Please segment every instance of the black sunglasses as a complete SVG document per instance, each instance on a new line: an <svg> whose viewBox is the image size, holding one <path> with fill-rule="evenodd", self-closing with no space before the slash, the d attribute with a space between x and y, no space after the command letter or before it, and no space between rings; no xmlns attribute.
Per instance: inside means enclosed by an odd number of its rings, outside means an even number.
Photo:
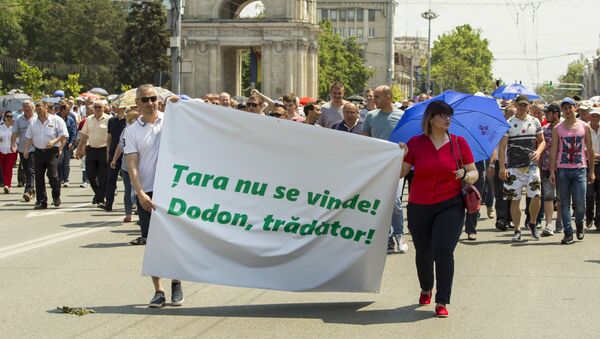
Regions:
<svg viewBox="0 0 600 339"><path fill-rule="evenodd" d="M147 96L145 97L140 97L140 101L143 103L148 103L149 101L154 102L155 102L159 99L158 98L157 96Z"/></svg>
<svg viewBox="0 0 600 339"><path fill-rule="evenodd" d="M258 107L258 104L257 103L247 102L246 105L248 107Z"/></svg>
<svg viewBox="0 0 600 339"><path fill-rule="evenodd" d="M4 115L4 118L11 118L12 120L13 116L11 115Z"/></svg>

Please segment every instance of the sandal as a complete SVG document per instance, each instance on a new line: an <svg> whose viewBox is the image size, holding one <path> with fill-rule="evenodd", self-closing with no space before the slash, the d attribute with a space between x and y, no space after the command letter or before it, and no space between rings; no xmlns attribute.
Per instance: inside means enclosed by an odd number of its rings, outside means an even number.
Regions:
<svg viewBox="0 0 600 339"><path fill-rule="evenodd" d="M146 238L144 238L140 236L141 237L139 237L135 239L130 242L131 245L146 245Z"/></svg>

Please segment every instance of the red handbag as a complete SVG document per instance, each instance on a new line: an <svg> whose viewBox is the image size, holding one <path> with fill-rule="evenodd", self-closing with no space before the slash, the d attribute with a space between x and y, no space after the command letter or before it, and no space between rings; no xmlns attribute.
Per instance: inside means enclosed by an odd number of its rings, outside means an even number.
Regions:
<svg viewBox="0 0 600 339"><path fill-rule="evenodd" d="M461 194L463 199L464 205L466 209L467 214L472 214L478 212L481 206L482 201L480 193L475 186L471 184L466 184L463 180L462 192ZM449 134L451 150L452 154L457 165L457 169L462 169L466 171L460 150L459 144L458 144L456 136ZM457 149L460 156L460 164L459 163L454 150L452 137L454 137L454 141L456 142Z"/></svg>

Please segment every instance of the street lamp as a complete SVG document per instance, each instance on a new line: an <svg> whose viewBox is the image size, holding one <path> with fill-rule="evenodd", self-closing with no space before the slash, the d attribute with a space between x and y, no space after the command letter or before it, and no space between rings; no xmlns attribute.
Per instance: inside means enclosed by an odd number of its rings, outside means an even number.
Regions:
<svg viewBox="0 0 600 339"><path fill-rule="evenodd" d="M414 98L414 58L416 53L420 46L419 47L418 36L412 44L412 51L410 63L410 79L409 96L410 98Z"/></svg>
<svg viewBox="0 0 600 339"><path fill-rule="evenodd" d="M428 61L427 70L427 94L431 93L430 92L430 88L431 84L430 83L431 61L431 21L439 16L438 14L429 9L429 10L421 14L421 15L424 19L428 20L428 53L427 57Z"/></svg>

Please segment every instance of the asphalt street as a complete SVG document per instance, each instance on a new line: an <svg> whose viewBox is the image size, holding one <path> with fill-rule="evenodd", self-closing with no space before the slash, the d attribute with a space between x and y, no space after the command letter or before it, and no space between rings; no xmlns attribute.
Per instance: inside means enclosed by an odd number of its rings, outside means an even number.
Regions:
<svg viewBox="0 0 600 339"><path fill-rule="evenodd" d="M510 243L512 233L496 231L491 220L480 219L478 241L468 242L464 234L455 253L456 266L452 302L449 306L450 318L444 319L433 318L433 305L420 307L418 303L419 288L414 263L414 248L408 235L410 249L407 254L388 255L380 294L320 293L295 293L230 287L184 282L185 301L183 307L146 308L154 290L149 278L140 274L145 247L129 245L129 241L138 236L139 230L135 223L123 223L122 188L121 182L114 212L106 212L93 206L91 188L79 188L79 162L72 160L72 187L63 188L61 207L34 212L32 203L21 202L22 188L15 188L11 194L0 194L0 264L2 305L0 309L0 331L3 337L83 337L104 338L115 337L302 338L401 338L487 338L596 337L598 329L598 306L600 302L600 232L590 231L584 240L571 245L560 245L559 235L532 242L524 231L524 243ZM95 313L82 316L62 313L56 307L64 306L91 308Z"/></svg>

